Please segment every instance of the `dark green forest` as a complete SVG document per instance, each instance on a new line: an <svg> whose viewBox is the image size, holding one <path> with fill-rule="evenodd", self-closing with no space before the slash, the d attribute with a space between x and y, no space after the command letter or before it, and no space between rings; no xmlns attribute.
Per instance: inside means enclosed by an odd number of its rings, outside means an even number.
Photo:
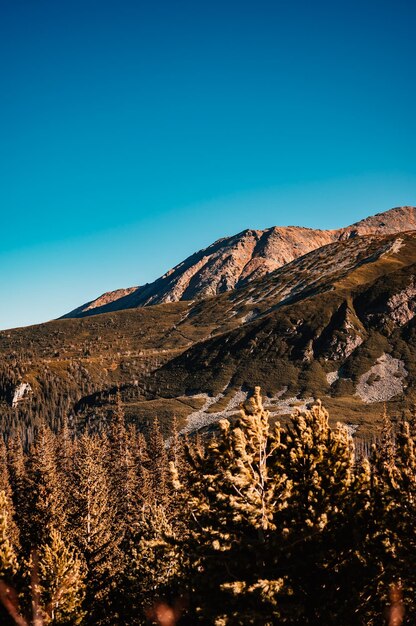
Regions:
<svg viewBox="0 0 416 626"><path fill-rule="evenodd" d="M29 445L18 433L0 441L0 623L6 625L134 625L157 624L164 626L203 624L224 625L324 624L341 626L414 624L416 620L416 534L416 428L411 420L393 426L385 415L380 442L363 455L344 426L330 427L328 413L319 402L304 412L294 412L287 425L271 424L258 387L235 421L222 420L213 433L188 439L178 436L174 423L169 438L164 440L156 417L145 435L126 422L119 394L115 399L109 426L98 432L87 426L75 433L65 421L55 433L44 423L37 424Z"/></svg>

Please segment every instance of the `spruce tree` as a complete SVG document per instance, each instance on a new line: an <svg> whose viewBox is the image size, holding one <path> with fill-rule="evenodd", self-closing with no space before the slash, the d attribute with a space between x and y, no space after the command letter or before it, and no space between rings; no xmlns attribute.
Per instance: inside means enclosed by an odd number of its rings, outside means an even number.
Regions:
<svg viewBox="0 0 416 626"><path fill-rule="evenodd" d="M355 549L356 529L354 522L357 502L366 489L366 474L359 471L361 478L357 477L353 443L346 428L338 423L334 429L330 427L328 413L319 402L303 412L295 411L284 435L285 451L284 467L292 487L285 514L286 542L281 554L296 603L293 608L293 619L301 623L354 624L353 608L359 592L354 588L357 572L361 572L360 557ZM344 593L349 593L350 605L345 608Z"/></svg>
<svg viewBox="0 0 416 626"><path fill-rule="evenodd" d="M110 482L107 471L105 439L101 436L84 433L79 438L74 463L73 486L73 503L71 513L71 534L75 544L85 559L87 568L85 605L89 613L89 623L101 624L114 623L115 618L110 605L113 590L118 582L118 575L120 567L120 555L119 550L120 534L116 524L116 513L110 489Z"/></svg>
<svg viewBox="0 0 416 626"><path fill-rule="evenodd" d="M25 460L21 437L16 435L9 440L8 449L8 464L9 476L16 522L19 528L22 537L27 537L28 531L29 510L26 490L27 486Z"/></svg>
<svg viewBox="0 0 416 626"><path fill-rule="evenodd" d="M19 569L18 558L13 539L14 530L12 524L11 500L3 489L0 492L0 623L6 625L15 623L11 616L16 617L23 625L23 619L19 612L17 595L14 589L16 582L16 576Z"/></svg>
<svg viewBox="0 0 416 626"><path fill-rule="evenodd" d="M225 624L240 624L275 623L282 618L289 588L278 566L276 555L270 550L278 535L282 542L286 530L281 526L281 517L291 493L292 487L282 464L283 452L280 426L271 427L268 411L264 409L259 388L255 388L254 397L243 407L237 424L233 427L227 419L219 422L220 434L209 443L205 452L199 448L188 455L189 469L184 506L187 499L190 518L194 521L182 550L189 555L192 562L190 597L194 619L208 619L208 623ZM175 480L176 487L180 487L180 481Z"/></svg>
<svg viewBox="0 0 416 626"><path fill-rule="evenodd" d="M146 439L142 433L138 432L136 437L134 438L133 455L133 459L135 464L137 477L138 497L138 508L142 511L145 507L150 505L153 501L153 497L151 475L149 468L150 462L148 449Z"/></svg>
<svg viewBox="0 0 416 626"><path fill-rule="evenodd" d="M135 487L131 484L133 476L133 461L125 424L125 416L121 400L120 392L118 391L116 397L116 406L111 418L110 426L108 434L108 454L107 461L109 486L119 531L123 536L128 532L129 524L131 523L132 505Z"/></svg>
<svg viewBox="0 0 416 626"><path fill-rule="evenodd" d="M416 553L416 439L410 423L406 421L402 423L396 438L396 463L397 473L395 497L394 499L398 504L394 521L393 520L396 535L397 563L398 567L389 586L401 586L408 614L416 616L416 574L413 561Z"/></svg>
<svg viewBox="0 0 416 626"><path fill-rule="evenodd" d="M64 531L66 524L66 492L59 479L56 458L56 440L49 428L42 423L39 428L28 456L26 476L26 497L29 516L26 522L27 533L24 537L26 545L32 548L47 543L52 529Z"/></svg>
<svg viewBox="0 0 416 626"><path fill-rule="evenodd" d="M55 440L56 468L59 479L61 492L67 494L70 487L70 478L73 468L73 461L76 445L73 433L69 426L67 417L65 415L61 427L57 433ZM67 501L63 505L68 506Z"/></svg>
<svg viewBox="0 0 416 626"><path fill-rule="evenodd" d="M3 488L0 492L0 578L7 581L11 580L17 572L18 566L17 554L13 540L12 513L10 504L10 500Z"/></svg>
<svg viewBox="0 0 416 626"><path fill-rule="evenodd" d="M142 518L142 511L144 502L148 502L150 490L148 472L143 465L145 450L145 441L143 436L138 433L135 425L129 425L126 431L125 462L124 489L123 495L124 499L125 531L125 538L127 542L136 532Z"/></svg>
<svg viewBox="0 0 416 626"><path fill-rule="evenodd" d="M136 508L130 541L126 546L126 555L127 567L125 573L124 586L127 593L129 612L126 616L129 623L142 623L145 618L144 612L162 601L175 604L181 596L182 586L181 572L184 566L184 556L179 544L182 528L179 522L183 511L176 506L171 489L168 457L157 421L153 426L148 445L142 434L130 429L130 450L136 462L136 470L134 474L136 483ZM158 476L163 480L162 484L156 489Z"/></svg>
<svg viewBox="0 0 416 626"><path fill-rule="evenodd" d="M130 549L127 555L127 560L124 583L124 590L127 600L123 616L129 624L141 624L145 622L145 611L162 601L172 604L180 598L183 586L183 572L186 559L181 548L181 542L173 524L169 519L163 506L154 504L143 508L140 526L130 545Z"/></svg>
<svg viewBox="0 0 416 626"><path fill-rule="evenodd" d="M161 506L168 506L169 502L169 491L168 487L169 475L169 462L164 440L157 417L155 417L151 423L147 446L148 456L149 459L148 466L151 484L151 495L156 505Z"/></svg>
<svg viewBox="0 0 416 626"><path fill-rule="evenodd" d="M82 606L85 593L84 586L84 579L85 573L83 564L73 548L66 543L59 531L52 529L48 543L42 545L39 550L37 562L39 586L38 592L42 611L44 624L52 624L58 626L74 626L82 623L85 615Z"/></svg>
<svg viewBox="0 0 416 626"><path fill-rule="evenodd" d="M394 436L392 429L389 437L383 436L381 445L374 447L371 462L371 487L369 503L366 511L368 520L368 535L362 545L362 551L370 572L363 581L363 589L359 612L366 624L370 626L377 624L381 615L385 613L390 602L391 590L400 588L406 609L404 624L412 624L416 613L416 577L413 563L416 552L415 526L416 522L416 453L415 438L409 423L404 421Z"/></svg>
<svg viewBox="0 0 416 626"><path fill-rule="evenodd" d="M8 504L8 524L10 536L16 549L19 547L19 531L15 519L15 511L13 501L13 494L10 480L10 476L8 467L7 450L4 440L0 437L0 491L3 491Z"/></svg>

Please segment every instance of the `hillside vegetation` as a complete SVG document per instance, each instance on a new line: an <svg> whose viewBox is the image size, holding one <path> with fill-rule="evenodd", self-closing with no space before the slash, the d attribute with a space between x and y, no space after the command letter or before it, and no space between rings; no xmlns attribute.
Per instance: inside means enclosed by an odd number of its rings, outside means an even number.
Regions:
<svg viewBox="0 0 416 626"><path fill-rule="evenodd" d="M78 437L65 423L56 436L43 423L35 431L34 442L25 454L19 437L0 445L0 622L6 626L139 625L291 625L376 626L384 621L411 626L416 620L414 553L414 526L416 495L415 423L402 422L395 429L385 416L381 444L371 450L370 459L361 456L344 426L330 427L327 412L319 402L308 411L293 413L286 428L272 424L257 388L234 425L223 419L216 436L204 442L199 439L186 443L173 428L167 450L155 419L146 439L134 427L126 426L119 395L113 403L110 426L99 434L87 431Z"/></svg>
<svg viewBox="0 0 416 626"><path fill-rule="evenodd" d="M342 419L364 438L369 438L379 427L385 401L391 416L396 419L413 412L415 368L415 294L416 234L404 233L398 235L354 237L324 246L241 288L202 300L175 302L99 315L87 318L59 320L31 327L0 332L0 416L3 432L21 431L25 439L30 442L36 422L43 417L56 428L68 417L82 427L87 421L98 426L106 421L111 398L119 387L128 419L144 429L155 414L159 415L163 429L167 431L173 416L177 417L180 428L189 430L189 422L197 428L218 420L224 411L231 415L248 389L259 383L263 386L272 415L279 418L314 397L324 397L335 419Z"/></svg>

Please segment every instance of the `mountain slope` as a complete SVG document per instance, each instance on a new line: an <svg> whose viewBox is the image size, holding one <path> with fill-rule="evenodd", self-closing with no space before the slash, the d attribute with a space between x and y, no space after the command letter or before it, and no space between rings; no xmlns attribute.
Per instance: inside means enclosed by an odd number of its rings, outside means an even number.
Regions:
<svg viewBox="0 0 416 626"><path fill-rule="evenodd" d="M196 301L173 302L76 319L65 319L27 328L0 332L0 426L5 433L19 426L28 439L38 418L61 420L67 414L80 425L109 419L112 395L120 388L128 419L144 427L156 414L168 433L174 415L184 433L216 422L225 413L232 415L251 387L260 384L269 397L268 403L273 415L280 416L314 396L320 396L331 409L333 418L352 424L363 437L377 429L385 401L393 418L413 410L416 398L416 233L406 232L398 235L346 237L313 251L238 289Z"/></svg>
<svg viewBox="0 0 416 626"><path fill-rule="evenodd" d="M297 227L274 227L263 230L247 230L234 236L220 239L207 248L192 255L151 284L108 292L98 298L79 307L62 317L82 317L106 312L183 300L193 300L214 295L240 287L275 270L289 262L329 243L350 238L358 235L375 234L389 234L416 229L416 207L400 207L370 217L345 228L326 231Z"/></svg>
<svg viewBox="0 0 416 626"><path fill-rule="evenodd" d="M412 411L416 400L416 234L404 234L397 237L364 237L334 244L313 252L240 291L227 295L235 310L239 308L243 323L238 327L196 344L165 364L154 373L152 382L154 391L172 398L204 392L215 399L207 412L214 414L225 409L234 396L260 384L269 397L269 408L277 415L289 412L291 406L304 402L306 398L321 397L330 408L335 418L351 424L363 435L376 429L384 410L384 403L388 401L388 410L395 419Z"/></svg>

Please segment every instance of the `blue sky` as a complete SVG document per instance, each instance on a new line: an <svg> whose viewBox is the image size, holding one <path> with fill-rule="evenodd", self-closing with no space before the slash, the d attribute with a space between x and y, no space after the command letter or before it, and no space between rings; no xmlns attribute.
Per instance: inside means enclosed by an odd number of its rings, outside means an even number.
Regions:
<svg viewBox="0 0 416 626"><path fill-rule="evenodd" d="M345 225L375 212L404 204L416 204L416 85L415 2L409 1L257 1L107 0L3 0L0 10L0 199L1 221L0 258L0 329L53 319L106 290L149 282L182 259L220 237L251 227L294 224L325 228Z"/></svg>

